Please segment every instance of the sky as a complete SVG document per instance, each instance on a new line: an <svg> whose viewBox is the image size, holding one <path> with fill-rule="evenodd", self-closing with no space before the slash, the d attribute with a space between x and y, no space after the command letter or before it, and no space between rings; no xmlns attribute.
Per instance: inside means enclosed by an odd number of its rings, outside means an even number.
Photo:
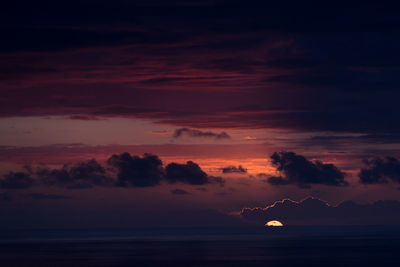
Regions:
<svg viewBox="0 0 400 267"><path fill-rule="evenodd" d="M0 10L1 39L0 46L0 211L5 215L0 225L9 228L57 228L230 226L259 225L270 219L279 219L288 224L377 224L376 215L386 224L399 224L400 217L393 216L393 211L400 210L400 64L400 21L396 7L366 3L342 7L315 2L303 3L256 1L163 1L159 0L137 1L15 1L2 3ZM352 214L347 221L337 219Z"/></svg>

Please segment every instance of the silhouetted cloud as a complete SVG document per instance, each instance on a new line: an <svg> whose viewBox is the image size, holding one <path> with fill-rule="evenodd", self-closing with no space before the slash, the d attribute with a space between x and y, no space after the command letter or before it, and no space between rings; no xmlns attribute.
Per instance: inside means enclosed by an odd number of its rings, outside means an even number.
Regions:
<svg viewBox="0 0 400 267"><path fill-rule="evenodd" d="M34 168L31 166L24 166L25 172L10 172L0 179L0 188L9 189L25 189L35 186L52 186L70 189L85 189L100 186L110 187L114 186L125 187L147 187L156 186L163 182L174 183L178 182L193 185L201 185L213 183L223 185L225 181L220 177L209 176L196 163L189 161L185 164L171 163L164 168L163 163L158 156L146 153L142 156L132 156L127 151L118 155L114 154L106 161L112 168L103 166L94 159L73 164L66 164L59 168Z"/></svg>
<svg viewBox="0 0 400 267"><path fill-rule="evenodd" d="M36 171L36 175L39 183L46 185L55 186L66 187L72 189L89 188L93 186L111 186L114 180L106 174L105 168L94 159L88 161L84 162L80 162L72 165L65 165L60 169L54 169L40 168Z"/></svg>
<svg viewBox="0 0 400 267"><path fill-rule="evenodd" d="M130 186L145 187L158 185L164 176L163 163L157 156L149 154L144 154L143 157L137 156L132 156L126 152L119 155L114 155L110 157L107 161L107 163L117 168L118 173L117 176L117 185L119 186L126 187Z"/></svg>
<svg viewBox="0 0 400 267"><path fill-rule="evenodd" d="M362 161L368 166L360 170L359 174L360 182L364 184L382 184L387 183L391 181L398 183L400 183L400 164L399 160L393 157L388 157L384 158L377 158L369 159Z"/></svg>
<svg viewBox="0 0 400 267"><path fill-rule="evenodd" d="M276 152L271 155L271 159L272 165L276 167L278 171L282 173L282 176L275 177L271 177L266 181L273 185L282 185L295 184L302 188L306 188L313 184L320 184L332 186L345 186L349 184L344 179L345 174L338 169L334 164L325 164L320 161L311 162L303 156L297 154L293 152Z"/></svg>
<svg viewBox="0 0 400 267"><path fill-rule="evenodd" d="M36 193L30 193L32 194L28 194L27 196L33 199L38 200L48 199L53 200L59 200L70 199L73 197L62 195L54 194Z"/></svg>
<svg viewBox="0 0 400 267"><path fill-rule="evenodd" d="M3 179L0 180L0 188L9 189L25 189L30 187L35 184L33 183L36 182L32 179L31 175L23 172L11 172L7 174L6 174Z"/></svg>
<svg viewBox="0 0 400 267"><path fill-rule="evenodd" d="M352 224L356 225L365 224L369 225L374 224L382 225L383 224L396 224L400 222L400 202L393 200L383 200L375 202L371 204L358 204L352 201L341 202L338 206L333 206L320 199L310 197L299 202L288 199L284 199L266 207L244 208L240 214L242 218L260 223L264 223L271 220L278 220L287 225L325 225L329 224L336 225L345 225Z"/></svg>
<svg viewBox="0 0 400 267"><path fill-rule="evenodd" d="M234 166L229 166L222 168L221 169L223 173L247 173L247 169L243 168L240 164L238 167Z"/></svg>
<svg viewBox="0 0 400 267"><path fill-rule="evenodd" d="M172 192L170 193L177 195L185 195L190 194L190 193L182 189L175 189L170 191Z"/></svg>
<svg viewBox="0 0 400 267"><path fill-rule="evenodd" d="M204 137L209 138L224 139L228 139L231 137L225 132L216 133L209 131L202 131L194 129L186 128L178 128L180 129L176 129L173 135L173 138L178 138L186 134L187 136L194 137Z"/></svg>
<svg viewBox="0 0 400 267"><path fill-rule="evenodd" d="M186 164L172 163L168 164L165 169L166 171L166 180L170 183L177 183L175 182L187 183L193 185L200 185L210 183L218 183L223 184L223 179L219 177L208 176L197 164L189 160Z"/></svg>

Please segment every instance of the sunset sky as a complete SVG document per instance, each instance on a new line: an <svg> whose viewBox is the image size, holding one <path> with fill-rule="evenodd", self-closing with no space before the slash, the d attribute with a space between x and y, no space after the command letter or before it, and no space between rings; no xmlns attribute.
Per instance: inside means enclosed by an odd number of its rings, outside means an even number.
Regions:
<svg viewBox="0 0 400 267"><path fill-rule="evenodd" d="M348 4L347 8L299 2L289 9L287 3L273 4L268 1L164 1L160 0L126 1L14 1L0 7L1 38L0 47L0 196L1 227L57 228L159 226L240 225L265 220L269 215L252 214L278 201L269 211L286 205L313 210L331 215L324 223L336 222L335 217L347 208L364 218L361 208L381 211L383 216L400 207L400 52L400 19L395 8ZM284 217L296 224L321 223L318 219L291 218L283 209ZM343 201L355 201L349 206L339 206Z"/></svg>

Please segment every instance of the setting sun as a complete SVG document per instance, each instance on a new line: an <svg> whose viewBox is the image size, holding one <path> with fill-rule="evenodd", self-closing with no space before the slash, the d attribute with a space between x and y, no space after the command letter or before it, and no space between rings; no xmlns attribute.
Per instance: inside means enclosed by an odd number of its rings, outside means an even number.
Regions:
<svg viewBox="0 0 400 267"><path fill-rule="evenodd" d="M282 227L283 225L280 221L274 220L270 221L269 221L264 225L269 227L271 226L272 227Z"/></svg>

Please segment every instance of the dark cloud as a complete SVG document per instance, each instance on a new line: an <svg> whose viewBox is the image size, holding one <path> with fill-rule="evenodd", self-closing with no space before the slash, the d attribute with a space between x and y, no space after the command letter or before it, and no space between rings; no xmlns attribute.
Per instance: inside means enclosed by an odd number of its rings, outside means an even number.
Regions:
<svg viewBox="0 0 400 267"><path fill-rule="evenodd" d="M177 195L185 195L190 194L190 193L182 189L175 189L170 191L172 192L170 193Z"/></svg>
<svg viewBox="0 0 400 267"><path fill-rule="evenodd" d="M23 172L10 172L1 179L0 180L0 188L9 189L25 189L30 187L34 185L35 181L32 179L31 175Z"/></svg>
<svg viewBox="0 0 400 267"><path fill-rule="evenodd" d="M343 149L347 147L356 145L373 144L396 144L400 143L400 134L364 134L362 135L322 135L314 136L301 142L303 146L320 146L326 148L330 150L336 150L339 148Z"/></svg>
<svg viewBox="0 0 400 267"><path fill-rule="evenodd" d="M109 186L113 185L114 180L106 174L105 168L94 159L88 161L84 162L80 162L73 165L65 165L60 169L54 169L40 168L36 171L36 175L39 183L46 185L55 186L66 187L70 189L74 189L89 188L93 186Z"/></svg>
<svg viewBox="0 0 400 267"><path fill-rule="evenodd" d="M114 154L106 161L112 168L103 166L94 159L73 164L66 164L62 167L58 169L46 168L41 167L35 168L28 165L24 166L25 172L10 172L0 179L0 188L9 189L25 189L34 186L52 186L70 189L85 189L97 186L110 187L114 186L127 187L147 187L156 186L163 182L174 183L179 182L194 185L203 185L212 183L223 185L225 181L220 177L209 176L196 163L189 161L185 164L171 163L164 168L163 163L158 156L146 153L142 156L133 156L127 152L119 154Z"/></svg>
<svg viewBox="0 0 400 267"><path fill-rule="evenodd" d="M4 31L5 36L14 39L3 43L0 47L0 52L31 51L40 52L66 50L71 48L104 45L115 45L129 39L139 41L139 39L146 38L142 33L131 31L120 32L114 31L97 31L83 28L77 29L65 28L59 27L58 29L52 28L38 28L30 27L29 29L23 28L12 29Z"/></svg>
<svg viewBox="0 0 400 267"><path fill-rule="evenodd" d="M178 138L184 136L182 135L186 135L192 137L204 137L208 138L225 139L229 139L230 137L226 132L216 133L209 131L202 131L194 129L184 128L178 128L180 129L176 129L173 135L173 138Z"/></svg>
<svg viewBox="0 0 400 267"><path fill-rule="evenodd" d="M175 183L179 182L194 185L201 185L209 183L216 183L223 184L223 179L219 177L215 177L209 176L195 163L189 160L186 164L172 163L168 164L165 169L166 173L166 180L170 183Z"/></svg>
<svg viewBox="0 0 400 267"><path fill-rule="evenodd" d="M93 159L86 162L81 162L76 164L69 168L69 173L70 177L74 180L85 180L94 185L109 185L111 181L111 179L110 178L106 176L104 167L98 163L95 159Z"/></svg>
<svg viewBox="0 0 400 267"><path fill-rule="evenodd" d="M78 23L82 25L113 25L117 24L128 25L148 25L155 27L156 23L160 23L159 27L172 26L188 29L192 28L197 31L201 29L211 31L224 32L240 31L252 29L260 31L321 32L325 29L328 32L347 32L371 30L377 31L382 30L395 29L398 24L394 6L379 5L366 3L362 6L353 4L349 4L345 11L341 7L326 6L316 2L312 7L293 2L289 8L286 2L266 3L262 1L257 1L250 5L242 1L226 1L222 0L204 1L142 1L138 0L130 1L116 0L112 4L106 1L94 1L90 0L78 1L67 1L63 0L56 3L49 1L38 1L34 4L29 1L9 2L3 5L1 21L7 21L13 25L74 25ZM203 23L212 22L221 22L212 27ZM32 14L30 10L34 10L38 13ZM84 12L90 9L94 12Z"/></svg>
<svg viewBox="0 0 400 267"><path fill-rule="evenodd" d="M240 164L238 167L234 166L228 166L220 169L224 173L247 173L247 169L242 167Z"/></svg>
<svg viewBox="0 0 400 267"><path fill-rule="evenodd" d="M383 225L398 224L400 221L400 202L393 200L383 200L370 204L358 204L352 201L343 202L337 206L333 206L322 200L311 197L298 202L288 199L276 202L270 206L251 208L244 208L240 213L243 219L257 222L261 224L271 220L278 220L287 225L350 225Z"/></svg>
<svg viewBox="0 0 400 267"><path fill-rule="evenodd" d="M366 168L362 168L359 173L360 182L364 184L382 184L387 183L391 181L393 182L400 183L400 163L398 159L393 157L388 157L384 158L378 158L368 159L363 161L367 166Z"/></svg>
<svg viewBox="0 0 400 267"><path fill-rule="evenodd" d="M69 175L69 173L65 166L61 169L57 169L39 168L36 173L38 178L38 179L42 184L52 186L59 186L64 187L68 186L73 183L73 181Z"/></svg>
<svg viewBox="0 0 400 267"><path fill-rule="evenodd" d="M272 165L283 175L278 177L270 177L267 181L273 185L282 185L295 184L303 188L307 188L314 184L321 184L331 186L345 186L349 184L344 179L345 174L338 169L334 164L325 164L320 161L311 162L303 156L297 154L293 152L276 152L271 155L271 159Z"/></svg>
<svg viewBox="0 0 400 267"><path fill-rule="evenodd" d="M158 185L164 176L163 163L157 156L149 154L144 154L143 157L137 156L132 156L126 152L119 155L114 155L107 160L107 163L117 168L118 173L117 176L117 185L120 186L126 187L130 186L145 187Z"/></svg>
<svg viewBox="0 0 400 267"><path fill-rule="evenodd" d="M1 5L2 41L0 45L0 79L3 90L0 94L0 117L16 116L59 115L79 119L92 119L98 116L144 118L181 127L204 128L266 128L293 129L303 131L322 131L391 134L400 132L398 100L400 47L399 28L400 20L395 7L374 5L350 6L346 9L320 6L306 7L300 4L274 4L261 2L250 5L240 1L208 1L202 4L159 1L81 1L77 4L62 0L55 3L46 0L33 4L29 1ZM237 113L237 106L259 107ZM147 75L139 75L144 68ZM42 94L34 94L40 89ZM92 97L94 90L97 98Z"/></svg>
<svg viewBox="0 0 400 267"><path fill-rule="evenodd" d="M99 164L96 160L93 159L85 162L79 162L71 165L66 163L61 169L53 169L38 167L40 168L35 169L31 166L24 166L26 172L11 172L4 176L4 178L0 180L0 184L1 188L20 189L26 189L34 186L54 186L72 189L89 188L95 186L109 186L113 185L114 181L111 177L107 175L103 166Z"/></svg>
<svg viewBox="0 0 400 267"><path fill-rule="evenodd" d="M54 194L36 193L30 193L32 194L28 194L27 196L33 199L38 200L48 199L51 200L59 200L70 199L73 197L62 195Z"/></svg>

